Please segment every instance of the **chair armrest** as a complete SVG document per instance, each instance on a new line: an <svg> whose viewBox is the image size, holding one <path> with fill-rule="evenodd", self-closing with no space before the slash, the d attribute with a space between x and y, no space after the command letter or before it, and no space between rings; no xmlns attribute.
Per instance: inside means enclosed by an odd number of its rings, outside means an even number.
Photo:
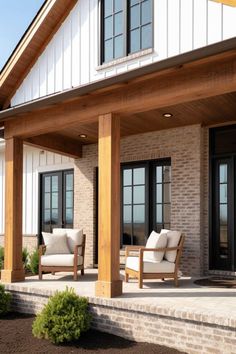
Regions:
<svg viewBox="0 0 236 354"><path fill-rule="evenodd" d="M41 257L44 253L46 250L46 245L40 245L39 248L39 258L41 258Z"/></svg>
<svg viewBox="0 0 236 354"><path fill-rule="evenodd" d="M79 248L83 248L83 247L82 243L81 245L75 245L74 250L74 254L77 250L78 251Z"/></svg>
<svg viewBox="0 0 236 354"><path fill-rule="evenodd" d="M131 251L132 252L140 252L138 251L142 248L144 248L144 246L137 246L133 245L131 246L126 246L125 249L125 257L128 257Z"/></svg>
<svg viewBox="0 0 236 354"><path fill-rule="evenodd" d="M160 248L142 248L141 247L140 252L144 253L145 252L161 252L172 251L176 251L180 249L182 247L176 246L178 247Z"/></svg>

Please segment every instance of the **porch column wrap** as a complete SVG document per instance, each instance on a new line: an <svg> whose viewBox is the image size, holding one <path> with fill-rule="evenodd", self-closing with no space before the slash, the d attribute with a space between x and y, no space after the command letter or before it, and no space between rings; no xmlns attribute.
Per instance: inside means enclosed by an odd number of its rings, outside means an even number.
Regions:
<svg viewBox="0 0 236 354"><path fill-rule="evenodd" d="M113 114L99 115L99 202L98 217L99 221L98 230L98 280L96 284L96 296L105 297L113 297L121 295L122 291L122 282L120 279L120 264L119 260L120 242L120 120L118 116Z"/></svg>
<svg viewBox="0 0 236 354"><path fill-rule="evenodd" d="M23 269L22 256L22 193L23 185L22 187L23 179L23 140L13 137L6 140L5 149L5 236L4 269L1 273L1 281L8 283L20 281L24 280L25 276Z"/></svg>

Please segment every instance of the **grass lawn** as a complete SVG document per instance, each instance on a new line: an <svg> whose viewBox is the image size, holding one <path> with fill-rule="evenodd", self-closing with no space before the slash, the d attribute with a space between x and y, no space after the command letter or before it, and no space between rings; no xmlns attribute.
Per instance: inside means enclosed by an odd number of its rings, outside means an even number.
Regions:
<svg viewBox="0 0 236 354"><path fill-rule="evenodd" d="M176 350L153 344L143 343L138 343L131 341L112 335L92 330L89 331L80 338L80 340L63 346L56 346L45 340L40 340L33 337L31 328L34 316L20 314L12 313L0 320L0 353L25 353L29 354L38 353L52 354L57 353L84 353L88 354L97 353L121 353L150 354L154 353L167 354L176 354L181 352Z"/></svg>

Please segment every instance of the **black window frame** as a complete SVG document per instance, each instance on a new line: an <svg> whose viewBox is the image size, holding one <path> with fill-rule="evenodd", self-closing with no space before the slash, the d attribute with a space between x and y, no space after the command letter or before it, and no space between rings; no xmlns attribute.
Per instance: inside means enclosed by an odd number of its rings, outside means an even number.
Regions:
<svg viewBox="0 0 236 354"><path fill-rule="evenodd" d="M236 125L227 125L227 126L212 128L209 131L209 212L209 270L231 271L235 273L236 267L236 220L234 216L236 209L236 190L234 181L236 174L236 152L235 147L232 147L230 143L230 138L227 139L227 132L231 133L234 131L236 136ZM219 208L220 204L219 185L220 185L218 168L220 164L225 164L228 166L227 181L228 186L227 201L228 206L227 211L228 221L227 228L228 234L227 238L228 244L228 254L226 259L220 257L221 253L220 248ZM217 136L222 133L226 135L224 139L220 139L219 145L217 145Z"/></svg>
<svg viewBox="0 0 236 354"><path fill-rule="evenodd" d="M100 50L99 59L100 65L107 64L125 57L131 56L137 53L141 52L145 50L152 49L154 45L154 2L155 1L151 0L151 22L148 24L151 24L151 36L152 34L151 42L151 46L147 48L140 49L135 52L130 52L130 20L129 22L130 14L129 10L130 8L130 0L124 1L123 16L123 55L118 58L114 58L114 47L113 50L113 57L110 61L105 61L105 40L104 17L104 0L99 0L99 10L100 16L99 15L100 23L99 21L100 44ZM139 0L142 2L148 1L146 0ZM112 38L116 37L113 34ZM141 25L140 28L144 26ZM140 14L141 17L141 11Z"/></svg>

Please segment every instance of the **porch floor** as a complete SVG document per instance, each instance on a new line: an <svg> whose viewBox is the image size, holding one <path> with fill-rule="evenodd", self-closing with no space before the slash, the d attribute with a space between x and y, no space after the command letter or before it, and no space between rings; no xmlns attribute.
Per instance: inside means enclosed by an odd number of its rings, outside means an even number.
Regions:
<svg viewBox="0 0 236 354"><path fill-rule="evenodd" d="M236 294L235 289L202 287L194 284L194 279L184 277L180 279L178 288L175 287L172 280L160 281L162 280L148 280L144 281L143 289L138 289L137 279L132 279L127 283L123 282L123 294L119 297L112 299L101 299L95 297L95 282L97 279L97 269L86 269L84 277L79 275L77 282L73 281L72 273L56 273L56 275L47 274L43 276L43 280L39 281L37 276L29 277L23 282L6 285L7 290L46 295L51 295L57 290L61 290L67 287L73 287L79 295L88 297L90 302L101 304L100 300L113 306L124 308L128 307L134 309L166 316L177 317L182 319L195 320L223 326L236 327ZM121 276L124 280L124 271L121 271Z"/></svg>

